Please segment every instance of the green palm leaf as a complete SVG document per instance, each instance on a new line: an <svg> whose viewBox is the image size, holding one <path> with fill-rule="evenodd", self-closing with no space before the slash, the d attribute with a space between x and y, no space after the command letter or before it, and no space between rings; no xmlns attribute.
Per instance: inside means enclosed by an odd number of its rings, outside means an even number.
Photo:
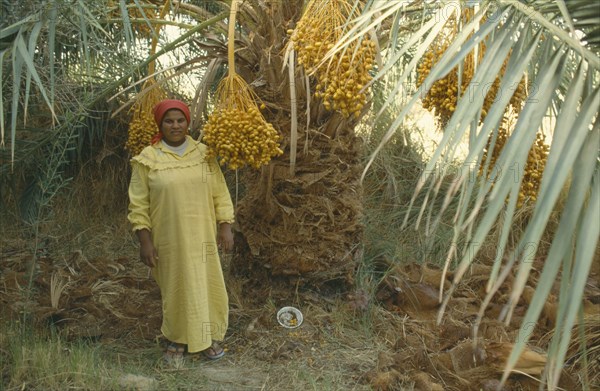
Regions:
<svg viewBox="0 0 600 391"><path fill-rule="evenodd" d="M519 267L511 297L502 314L507 323L531 271L530 248L538 249L551 212L555 209L564 186L569 186L570 196L565 205L557 234L547 254L543 274L524 322L536 322L558 271L563 268L563 278L571 288L561 292L557 331L550 348L550 355L544 380L552 390L556 388L573 326L582 298L584 284L598 239L598 124L600 62L598 46L600 19L596 6L587 1L476 1L481 8L474 18L487 14L487 20L481 26L465 25L430 72L423 85L419 86L382 139L376 154L389 141L421 94L426 93L430 85L461 64L467 54L480 42L486 41L486 54L478 66L468 91L459 101L452 117L445 127L443 137L417 185L410 209L421 191L427 191L417 219L418 224L429 200L435 200L445 173L464 135L469 134L469 153L463 164L468 169L447 191L441 211L430 209L429 215L439 215L430 228L435 228L445 208L457 196L459 200L453 243L467 242L461 254L453 247L447 255L446 270L455 257L460 259L452 287L444 299L438 320L442 319L445 307L452 299L452 293L496 223L501 225L498 254L488 283L489 293L483 305L489 303L497 290L513 268ZM484 180L474 180L479 166L490 172L489 162L480 160L490 134L494 138L511 94L503 93L496 99L482 125L478 126L484 93L483 86L501 76L501 91L510 92L510 86L516 85L525 71L532 81L528 98L517 120L517 124L496 163L503 171L495 185ZM515 249L507 247L513 215L528 153L544 120L548 116L555 116L550 154L533 214ZM405 66L400 64L406 55L402 50L380 69L382 75L397 65L407 75L413 74L418 62L438 32L421 27L404 34L403 42L422 42ZM362 17L350 24L349 33L332 51L341 50L350 41L382 21L376 18L392 9L391 2L370 2ZM393 21L411 19L408 10L420 6L420 1L408 1L394 9ZM507 379L528 338L519 338L509 359L503 380ZM457 4L441 1L430 5L435 8L430 15L439 15L439 10L449 10ZM392 22L391 38L399 41L398 22ZM508 61L504 77L499 72L505 57ZM433 16L425 16L422 26L427 26ZM503 254L508 254L508 263L502 265ZM574 238L573 244L563 238Z"/></svg>

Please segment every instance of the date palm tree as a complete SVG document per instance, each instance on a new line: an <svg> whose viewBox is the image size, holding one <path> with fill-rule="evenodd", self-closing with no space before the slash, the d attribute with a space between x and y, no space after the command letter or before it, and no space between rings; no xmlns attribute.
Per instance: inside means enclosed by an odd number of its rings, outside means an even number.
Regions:
<svg viewBox="0 0 600 391"><path fill-rule="evenodd" d="M454 222L454 244L464 243L463 251L448 250L447 269L456 261L454 284L458 284L490 232L503 215L494 269L488 284L488 303L511 271L518 269L514 287L501 320L509 321L532 267L524 249L537 248L563 191L567 194L552 243L524 323L536 322L556 277L561 274L561 292L555 337L551 343L544 381L551 390L556 388L598 242L600 213L598 150L600 130L598 125L600 50L600 16L594 2L582 0L558 1L539 0L455 1L346 1L362 10L362 16L348 21L344 36L330 52L330 56L366 35L378 37L383 59L374 78L381 79L391 70L401 70L397 88L392 88L387 102L395 101L399 92L411 94L381 142L379 150L391 139L411 109L434 83L462 64L467 55L483 41L487 48L473 75L469 93L462 93L437 149L416 187L414 200L424 191L428 200L443 196L442 210L431 210L430 232L435 229L447 204L459 200ZM333 280L351 281L361 239L361 179L374 157L363 168L360 158L360 141L353 132L357 122L330 111L310 97L316 81L284 53L289 34L303 13L303 0L286 1L254 0L241 3L236 36L236 67L266 105L265 116L283 134L285 154L259 171L241 170L247 189L237 208L240 233L255 265L272 276L291 276L320 283ZM63 139L62 154L74 140L55 136L59 133L93 129L90 110L135 80L142 78L148 63L177 48L186 47L190 54L184 62L156 76L182 74L201 63L207 64L193 104L198 119L206 109L209 92L221 73L226 56L228 1L171 1L171 12L187 16L179 21L154 19L164 2L125 1L99 2L80 1L74 6L60 0L21 3L21 14L2 1L4 19L0 31L1 86L0 117L3 144L6 130L10 131L10 155L3 153L2 174L21 162L17 152L28 147L17 134L25 129L18 124L34 118L28 104L47 107L44 123L50 136L36 139L40 147ZM510 94L500 94L481 122L482 105L485 86L500 76L501 90L507 91L526 74L531 87L514 128L496 163L505 172L516 166L515 175L502 175L494 184L472 179L486 160L481 160L489 138L497 134ZM508 246L527 154L546 118L552 118L550 151L533 211L515 247ZM444 23L466 7L476 7L472 19L463 25L422 84L417 85L415 75L418 64L444 29ZM158 24L176 24L183 29L179 36L162 36L158 51L150 57L135 51L144 40L134 27L147 26L151 35ZM465 160L466 171L445 194L438 194L447 166L466 133L469 138L469 153ZM529 338L525 334L516 343L504 374L505 381ZM66 82L86 84L77 100L62 87ZM412 205L406 216L423 215L433 204ZM440 318L452 297L452 287L443 302Z"/></svg>

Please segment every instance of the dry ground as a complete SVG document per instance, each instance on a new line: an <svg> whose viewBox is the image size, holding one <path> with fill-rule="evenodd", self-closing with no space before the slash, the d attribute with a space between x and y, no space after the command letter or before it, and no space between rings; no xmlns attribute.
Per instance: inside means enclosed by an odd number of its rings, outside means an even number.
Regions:
<svg viewBox="0 0 600 391"><path fill-rule="evenodd" d="M113 251L114 257L92 257L79 250L62 255L40 252L33 284L33 296L27 297L28 265L32 257L23 241L4 239L0 263L0 298L3 318L13 323L29 311L39 329L56 328L65 340L83 342L97 351L103 361L110 364L115 381L126 375L140 375L142 383L130 382L132 389L191 390L459 390L493 390L497 384L503 362L520 330L520 319L527 306L527 296L521 302L511 325L500 324L495 318L502 302L502 295L488 311L480 329L479 345L473 345L471 326L483 296L488 266L476 266L456 294L441 325L437 326L437 287L441 277L440 270L434 265L400 265L390 270L380 282L347 292L332 293L290 283L262 281L243 272L231 270L229 259L224 260L230 299L230 328L224 344L228 355L213 363L198 355L188 355L180 368L164 367L160 359L164 344L159 331L161 317L159 292L146 267L137 260L137 249L132 239ZM527 354L519 364L520 373L511 376L507 390L534 390L545 359L544 353L552 330L552 316L556 305L550 300L539 324L527 330L533 337ZM598 270L593 271L587 288L585 311L599 336L600 292ZM285 329L276 322L277 309L286 305L297 306L304 314L304 323L296 329ZM562 385L567 390L579 389L581 362L574 345ZM1 385L10 391L22 388L4 372ZM598 374L590 374L597 387ZM142 384L150 378L151 386ZM30 384L23 389L37 389ZM532 281L540 274L533 272Z"/></svg>

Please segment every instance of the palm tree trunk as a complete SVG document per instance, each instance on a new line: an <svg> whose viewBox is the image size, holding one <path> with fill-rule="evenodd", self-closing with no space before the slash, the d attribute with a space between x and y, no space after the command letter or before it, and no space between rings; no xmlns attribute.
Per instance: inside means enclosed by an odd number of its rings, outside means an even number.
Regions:
<svg viewBox="0 0 600 391"><path fill-rule="evenodd" d="M361 170L361 142L354 132L355 120L345 120L340 114L325 111L320 102L312 101L308 128L306 119L307 95L304 73L299 67L295 71L295 81L298 118L297 155L294 169L290 171L291 135L291 115L290 82L288 70L283 68L283 54L289 35L285 33L301 15L302 1L277 2L272 1L269 8L254 8L257 17L274 23L257 23L258 30L248 50L255 54L258 64L239 62L245 69L239 71L249 82L262 79L265 85L255 90L266 104L265 117L282 133L284 154L259 171L244 172L243 181L246 185L246 191L238 206L237 215L239 230L238 238L245 250L235 258L236 270L247 270L273 277L288 277L315 286L320 286L327 282L352 283L357 256L360 252L363 228L361 224L362 206L360 178ZM254 58L240 52L246 58Z"/></svg>

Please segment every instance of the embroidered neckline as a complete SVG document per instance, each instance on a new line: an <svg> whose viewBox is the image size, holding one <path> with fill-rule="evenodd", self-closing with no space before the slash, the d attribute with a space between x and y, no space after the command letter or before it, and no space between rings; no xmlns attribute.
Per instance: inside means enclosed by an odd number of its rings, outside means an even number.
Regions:
<svg viewBox="0 0 600 391"><path fill-rule="evenodd" d="M172 152L177 156L162 150L162 145L160 143L146 147L140 154L132 158L131 160L139 163L151 169L158 170L196 166L208 162L206 156L207 146L198 141L188 136L187 143L190 148L185 150L183 156L179 156L176 152ZM173 151L169 147L167 151Z"/></svg>

